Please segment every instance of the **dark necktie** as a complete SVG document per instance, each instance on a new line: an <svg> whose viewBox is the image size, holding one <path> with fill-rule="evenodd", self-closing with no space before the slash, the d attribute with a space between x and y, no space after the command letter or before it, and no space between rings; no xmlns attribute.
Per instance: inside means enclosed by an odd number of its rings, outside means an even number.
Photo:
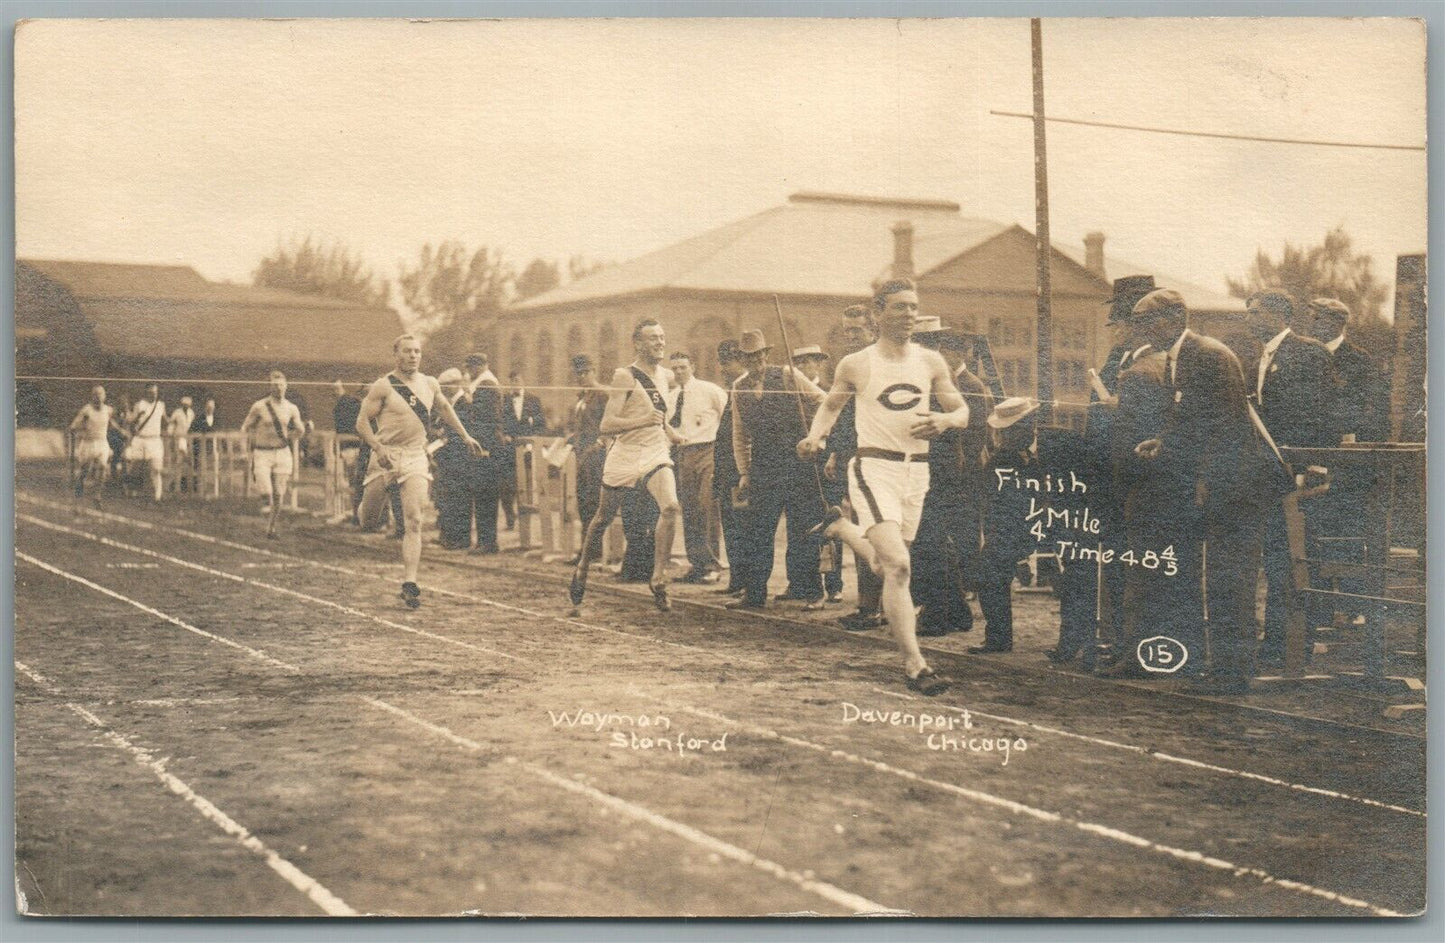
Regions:
<svg viewBox="0 0 1445 943"><path fill-rule="evenodd" d="M682 424L685 389L679 389L674 412L670 420L670 424L674 429L679 429Z"/></svg>

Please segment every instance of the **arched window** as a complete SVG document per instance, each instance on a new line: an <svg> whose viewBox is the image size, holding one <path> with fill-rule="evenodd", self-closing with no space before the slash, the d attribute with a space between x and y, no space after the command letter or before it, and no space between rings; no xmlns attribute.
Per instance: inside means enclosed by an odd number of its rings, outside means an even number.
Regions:
<svg viewBox="0 0 1445 943"><path fill-rule="evenodd" d="M568 360L569 370L571 358L578 355L590 353L581 326L574 324L568 331L565 355Z"/></svg>
<svg viewBox="0 0 1445 943"><path fill-rule="evenodd" d="M612 373L619 365L618 335L616 329L612 324L605 323L599 328L598 351L598 362L599 378L605 378L604 382L610 379Z"/></svg>
<svg viewBox="0 0 1445 943"><path fill-rule="evenodd" d="M533 384L539 387L544 387L552 385L554 378L554 355L552 338L549 331L544 330L539 334L537 342L535 375L532 379Z"/></svg>
<svg viewBox="0 0 1445 943"><path fill-rule="evenodd" d="M519 333L511 337L508 360L506 366L507 372L517 371L525 377L527 365L526 348L524 339Z"/></svg>
<svg viewBox="0 0 1445 943"><path fill-rule="evenodd" d="M678 345L674 349L687 351L691 356L697 375L714 382L721 382L717 361L717 345L733 335L729 323L718 318L704 318L693 325L684 344Z"/></svg>

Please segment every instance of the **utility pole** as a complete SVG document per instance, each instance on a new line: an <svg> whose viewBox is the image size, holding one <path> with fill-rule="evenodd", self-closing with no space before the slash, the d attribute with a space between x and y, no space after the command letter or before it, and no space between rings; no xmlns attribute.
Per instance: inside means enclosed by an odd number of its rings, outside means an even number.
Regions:
<svg viewBox="0 0 1445 943"><path fill-rule="evenodd" d="M1036 208L1037 315L1036 321L1037 381L1040 424L1053 423L1053 366L1052 361L1050 239L1042 54L1041 19L1033 18L1031 24L1034 145Z"/></svg>

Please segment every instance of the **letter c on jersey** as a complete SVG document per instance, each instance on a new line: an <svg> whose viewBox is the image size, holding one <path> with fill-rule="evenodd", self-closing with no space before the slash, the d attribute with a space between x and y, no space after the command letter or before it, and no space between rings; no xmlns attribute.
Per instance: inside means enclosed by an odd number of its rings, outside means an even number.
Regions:
<svg viewBox="0 0 1445 943"><path fill-rule="evenodd" d="M917 407L922 401L923 391L914 385L907 383L895 383L882 390L877 398L879 403L885 408L892 411L906 411Z"/></svg>

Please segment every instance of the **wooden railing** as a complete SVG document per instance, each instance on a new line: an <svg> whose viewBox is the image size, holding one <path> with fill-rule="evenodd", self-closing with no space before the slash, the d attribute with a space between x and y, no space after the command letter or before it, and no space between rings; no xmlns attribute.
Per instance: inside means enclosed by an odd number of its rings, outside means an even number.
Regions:
<svg viewBox="0 0 1445 943"><path fill-rule="evenodd" d="M1287 600L1286 675L1298 675L1302 669L1311 614L1343 613L1351 622L1343 632L1330 628L1326 635L1340 635L1340 643L1328 638L1319 645L1359 646L1359 663L1364 676L1377 682L1385 678L1387 667L1386 621L1401 617L1416 620L1415 654L1422 664L1425 651L1425 538L1424 521L1426 478L1425 446L1407 443L1372 443L1329 448L1284 448L1281 452L1297 471L1311 466L1328 470L1322 482L1301 488L1284 499L1294 580ZM1330 514L1331 531L1319 525L1322 517L1311 512L1338 495L1344 484L1360 505ZM1357 632L1352 620L1363 617L1357 640L1345 636ZM1307 528L1307 518L1317 523Z"/></svg>

